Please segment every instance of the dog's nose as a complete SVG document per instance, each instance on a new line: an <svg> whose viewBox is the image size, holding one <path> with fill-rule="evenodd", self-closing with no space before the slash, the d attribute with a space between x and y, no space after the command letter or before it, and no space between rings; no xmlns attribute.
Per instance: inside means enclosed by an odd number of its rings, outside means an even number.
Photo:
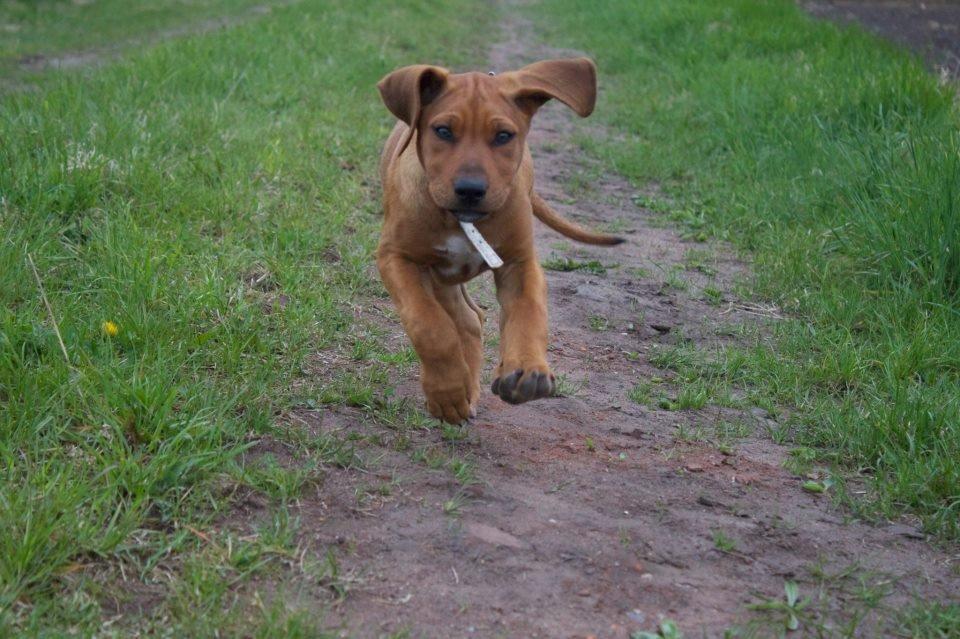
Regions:
<svg viewBox="0 0 960 639"><path fill-rule="evenodd" d="M454 183L454 192L463 204L469 206L477 204L484 197L487 190L487 183L485 179L473 177L462 177L456 179Z"/></svg>

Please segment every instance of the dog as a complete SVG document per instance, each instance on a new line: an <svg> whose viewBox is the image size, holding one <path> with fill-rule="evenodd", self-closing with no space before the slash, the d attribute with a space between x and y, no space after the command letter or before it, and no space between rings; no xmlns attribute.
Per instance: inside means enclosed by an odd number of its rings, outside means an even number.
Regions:
<svg viewBox="0 0 960 639"><path fill-rule="evenodd" d="M513 405L555 394L556 380L547 362L547 288L533 243L533 217L573 240L594 245L617 245L623 238L593 233L559 216L534 190L534 164L526 140L533 116L544 103L555 98L584 118L593 112L597 93L596 66L587 58L545 60L506 73L454 73L438 66L418 65L403 67L385 76L377 85L383 102L398 121L384 145L380 163L384 217L376 258L377 268L421 363L421 381L429 414L455 425L476 416L483 360L482 329L484 314L469 296L463 284L490 268L458 223L472 222L504 262L493 272L501 312L500 357L491 392Z"/></svg>

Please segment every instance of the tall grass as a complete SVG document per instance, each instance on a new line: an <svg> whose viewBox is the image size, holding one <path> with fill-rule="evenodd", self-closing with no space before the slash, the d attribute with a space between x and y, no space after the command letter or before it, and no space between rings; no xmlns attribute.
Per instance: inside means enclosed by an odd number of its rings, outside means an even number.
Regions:
<svg viewBox="0 0 960 639"><path fill-rule="evenodd" d="M754 254L758 293L774 299L797 319L777 326L778 350L753 359L752 379L794 410L794 441L820 447L823 455L871 479L870 508L890 517L909 511L920 516L928 529L953 538L960 536L960 163L960 129L956 85L941 83L912 57L854 28L843 28L809 18L790 0L742 1L610 2L595 6L573 0L544 0L536 9L550 15L552 39L584 48L599 60L603 101L598 110L626 138L586 142L639 184L655 180L683 207L707 216L718 234Z"/></svg>

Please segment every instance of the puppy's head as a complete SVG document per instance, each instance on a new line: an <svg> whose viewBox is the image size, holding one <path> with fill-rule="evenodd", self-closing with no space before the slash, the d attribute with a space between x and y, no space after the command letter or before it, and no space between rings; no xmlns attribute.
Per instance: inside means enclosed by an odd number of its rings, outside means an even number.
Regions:
<svg viewBox="0 0 960 639"><path fill-rule="evenodd" d="M435 203L463 221L476 221L502 207L510 194L515 176L520 165L531 120L537 109L550 99L558 99L584 118L592 112L596 96L596 68L588 58L539 61L519 70L496 75L477 73L453 74L440 67L421 65L404 67L387 75L377 84L383 100L391 112L411 127L399 147L400 153L417 133L417 153L426 173L430 194Z"/></svg>

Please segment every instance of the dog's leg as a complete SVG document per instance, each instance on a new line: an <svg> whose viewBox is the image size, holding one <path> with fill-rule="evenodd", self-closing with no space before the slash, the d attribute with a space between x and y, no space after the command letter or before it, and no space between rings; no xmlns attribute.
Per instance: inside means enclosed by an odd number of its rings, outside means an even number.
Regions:
<svg viewBox="0 0 960 639"><path fill-rule="evenodd" d="M475 417L480 390L480 379L483 363L482 329L484 318L482 310L478 308L468 294L464 285L449 286L435 283L435 292L438 300L453 320L459 333L464 356L472 378L473 397L470 409L470 416Z"/></svg>
<svg viewBox="0 0 960 639"><path fill-rule="evenodd" d="M406 332L410 338L421 362L421 381L427 400L427 409L433 416L451 423L459 423L467 419L478 394L461 343L461 336L453 319L437 299L431 274L398 255L378 255L377 264L382 279L395 304Z"/></svg>
<svg viewBox="0 0 960 639"><path fill-rule="evenodd" d="M509 403L519 403L552 395L555 389L555 379L546 361L547 331L546 283L540 266L534 257L529 260L509 263L495 272L498 299L501 306L501 359L491 391Z"/></svg>

